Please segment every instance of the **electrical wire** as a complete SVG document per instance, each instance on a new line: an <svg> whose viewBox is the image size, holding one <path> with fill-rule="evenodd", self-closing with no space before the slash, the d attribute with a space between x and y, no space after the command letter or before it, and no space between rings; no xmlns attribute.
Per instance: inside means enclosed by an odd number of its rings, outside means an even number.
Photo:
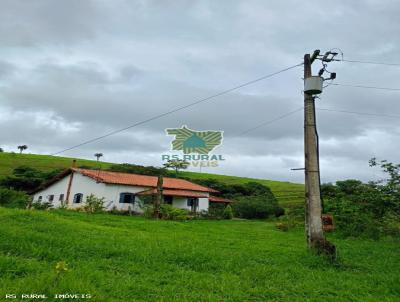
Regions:
<svg viewBox="0 0 400 302"><path fill-rule="evenodd" d="M242 135L257 129L264 126L268 125L285 118L293 114L298 112L304 108L305 107L302 107L295 110L282 115L274 119L263 122L260 124L258 124L258 125L248 129L238 134L238 135Z"/></svg>
<svg viewBox="0 0 400 302"><path fill-rule="evenodd" d="M160 114L156 115L152 117L138 122L128 126L108 133L83 142L76 145L72 146L51 154L52 155L56 155L82 146L105 138L138 126L174 113L188 108L207 101L239 89L274 76L289 70L297 67L303 65L303 62L280 70L261 77L247 82L234 87L201 99L191 103Z"/></svg>
<svg viewBox="0 0 400 302"><path fill-rule="evenodd" d="M342 59L340 60L336 60L334 61L339 61L355 63L368 64L378 65L393 66L400 66L400 64L396 63L377 62L371 61L366 61L352 60Z"/></svg>
<svg viewBox="0 0 400 302"><path fill-rule="evenodd" d="M357 88L374 89L383 90L396 91L400 91L400 88L395 88L381 87L373 86L359 85L345 84L335 83L331 83L327 85L329 86L333 85L338 86L353 87Z"/></svg>
<svg viewBox="0 0 400 302"><path fill-rule="evenodd" d="M338 110L326 108L315 108L320 111L325 111L342 113L355 114L359 115L372 116L381 117L396 118L400 118L400 115L391 115L383 114L369 113L352 111L342 110Z"/></svg>

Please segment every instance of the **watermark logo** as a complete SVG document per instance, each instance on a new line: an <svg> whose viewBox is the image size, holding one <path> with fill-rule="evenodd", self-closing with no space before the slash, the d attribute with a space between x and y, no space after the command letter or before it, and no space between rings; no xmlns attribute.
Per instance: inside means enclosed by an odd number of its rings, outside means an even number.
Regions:
<svg viewBox="0 0 400 302"><path fill-rule="evenodd" d="M213 150L222 144L223 138L223 131L208 130L198 131L190 129L186 126L182 126L181 128L169 128L165 129L167 135L175 136L171 144L171 151L181 151L184 155L170 154L162 154L162 161L181 160L188 162L189 165L200 167L216 167L220 161L224 160L223 156L219 154L210 154Z"/></svg>

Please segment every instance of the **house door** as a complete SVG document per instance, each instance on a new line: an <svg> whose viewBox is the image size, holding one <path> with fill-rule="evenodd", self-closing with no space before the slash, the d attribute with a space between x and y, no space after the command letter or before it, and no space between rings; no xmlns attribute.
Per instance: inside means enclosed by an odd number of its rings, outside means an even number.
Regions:
<svg viewBox="0 0 400 302"><path fill-rule="evenodd" d="M188 198L188 206L190 206L191 210L191 212L196 213L198 209L199 203L199 199L197 198Z"/></svg>

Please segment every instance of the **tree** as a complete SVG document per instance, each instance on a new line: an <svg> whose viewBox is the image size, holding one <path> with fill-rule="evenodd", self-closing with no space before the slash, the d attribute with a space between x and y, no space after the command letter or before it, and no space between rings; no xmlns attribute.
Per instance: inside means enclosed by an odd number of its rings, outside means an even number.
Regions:
<svg viewBox="0 0 400 302"><path fill-rule="evenodd" d="M28 192L36 188L46 181L52 178L58 174L63 170L59 169L48 172L43 172L34 168L27 166L19 166L13 169L12 175L7 176L1 179L0 180L0 187L11 188L17 190L24 191Z"/></svg>
<svg viewBox="0 0 400 302"><path fill-rule="evenodd" d="M19 146L18 147L19 151L20 149L20 155L23 151L24 150L28 149L28 146L26 145L21 145Z"/></svg>
<svg viewBox="0 0 400 302"><path fill-rule="evenodd" d="M0 153L4 152L3 148L0 148Z"/></svg>
<svg viewBox="0 0 400 302"><path fill-rule="evenodd" d="M95 153L94 155L96 158L98 162L100 160L98 159L104 155L101 153Z"/></svg>
<svg viewBox="0 0 400 302"><path fill-rule="evenodd" d="M369 163L371 167L380 166L381 170L387 175L388 178L371 183L384 194L385 198L385 206L392 208L400 216L400 164L396 164L389 162L386 160L381 160L378 164L376 158L372 158Z"/></svg>
<svg viewBox="0 0 400 302"><path fill-rule="evenodd" d="M334 215L336 228L343 236L366 236L375 239L388 235L398 237L400 233L400 226L398 222L400 219L400 164L396 164L383 160L378 161L374 158L370 160L370 166L381 168L385 175L384 179L366 183L356 180L351 180L337 181L336 184L326 184L322 186L321 192L324 198L324 211Z"/></svg>
<svg viewBox="0 0 400 302"><path fill-rule="evenodd" d="M187 169L190 164L190 163L184 160L178 159L174 160L168 160L164 165L165 168L170 168L175 170L176 175L177 175L179 170L182 169Z"/></svg>

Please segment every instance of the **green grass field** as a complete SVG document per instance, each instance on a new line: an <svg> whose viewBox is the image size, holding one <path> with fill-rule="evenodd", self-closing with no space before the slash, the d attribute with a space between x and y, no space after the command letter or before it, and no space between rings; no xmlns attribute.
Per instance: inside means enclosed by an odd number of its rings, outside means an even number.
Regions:
<svg viewBox="0 0 400 302"><path fill-rule="evenodd" d="M294 183L278 181L258 179L242 177L203 173L181 171L180 175L184 177L190 177L194 179L202 179L207 178L219 180L229 184L239 184L251 181L255 181L268 186L276 196L281 205L286 206L302 204L304 200L304 185ZM0 177L10 175L15 167L23 165L27 165L43 171L50 171L55 169L66 168L70 167L72 163L73 158L44 155L30 154L6 153L0 153ZM98 168L99 164L93 160L77 159L77 165L80 166L84 165L89 167ZM100 162L102 169L106 169L114 163Z"/></svg>
<svg viewBox="0 0 400 302"><path fill-rule="evenodd" d="M61 293L92 294L92 301L245 301L322 301L326 302L351 301L369 302L400 301L400 243L395 241L344 240L332 235L328 238L337 245L340 252L340 263L333 265L320 257L312 255L307 252L302 229L285 232L277 231L272 222L252 221L210 221L202 220L183 222L146 220L140 217L118 216L107 214L89 214L66 211L37 211L0 208L0 298L7 293L44 293L50 298L44 301L54 301L53 294ZM58 261L65 261L70 269L58 277L55 268ZM23 301L39 301L27 299Z"/></svg>

